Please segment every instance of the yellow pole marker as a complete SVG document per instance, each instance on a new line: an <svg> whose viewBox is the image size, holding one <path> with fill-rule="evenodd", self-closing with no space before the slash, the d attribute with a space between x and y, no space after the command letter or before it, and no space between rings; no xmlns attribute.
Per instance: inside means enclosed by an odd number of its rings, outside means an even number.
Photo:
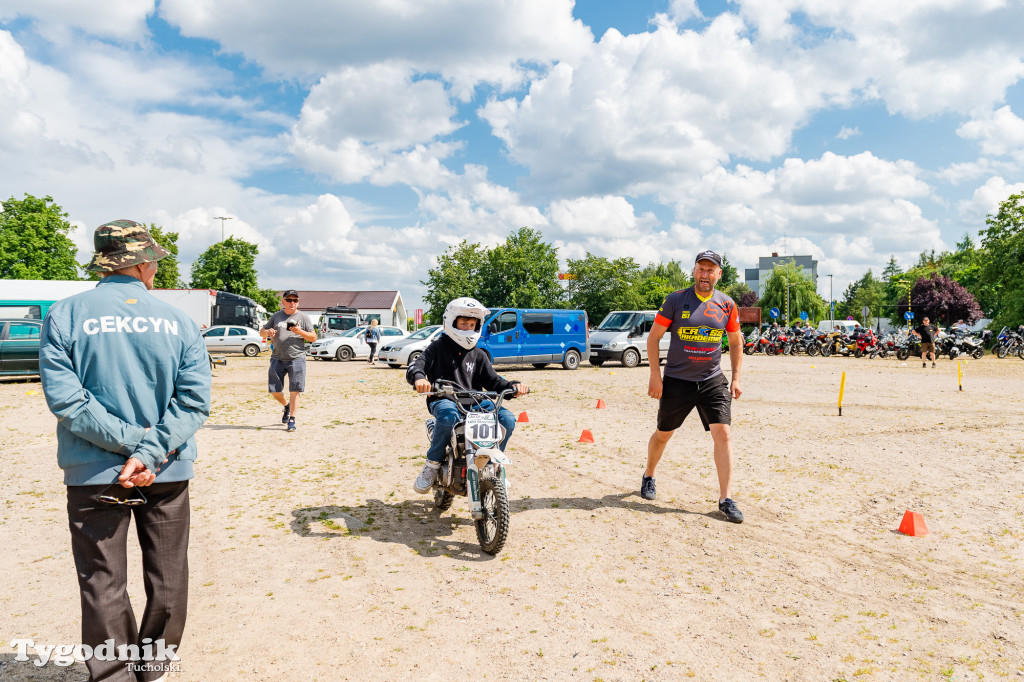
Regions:
<svg viewBox="0 0 1024 682"><path fill-rule="evenodd" d="M958 360L958 376L959 390L961 391L963 390L962 383L962 366L961 361Z"/></svg>
<svg viewBox="0 0 1024 682"><path fill-rule="evenodd" d="M841 381L839 395L838 405L839 411L839 416L842 416L842 404L845 385L845 371L842 372Z"/></svg>

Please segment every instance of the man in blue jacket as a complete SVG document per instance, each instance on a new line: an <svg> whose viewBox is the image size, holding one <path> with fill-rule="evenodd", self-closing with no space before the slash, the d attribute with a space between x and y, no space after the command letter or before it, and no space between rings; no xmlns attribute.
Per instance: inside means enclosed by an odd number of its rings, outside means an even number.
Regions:
<svg viewBox="0 0 1024 682"><path fill-rule="evenodd" d="M175 664L186 618L188 579L187 549L190 517L188 490L196 454L194 435L209 415L211 381L207 350L196 325L184 312L149 295L159 260L168 254L139 223L119 219L98 227L94 235L96 254L86 269L103 274L96 288L54 303L44 321L40 354L40 374L48 406L57 418L57 456L67 488L69 524L81 595L83 643L97 652L86 663L93 680L160 680ZM127 590L127 532L133 514L141 550L147 601L141 624L137 626Z"/></svg>

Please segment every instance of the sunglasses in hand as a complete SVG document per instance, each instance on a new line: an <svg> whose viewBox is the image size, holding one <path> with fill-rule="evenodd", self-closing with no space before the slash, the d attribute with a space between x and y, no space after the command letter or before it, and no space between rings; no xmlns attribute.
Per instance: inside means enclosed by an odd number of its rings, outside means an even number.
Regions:
<svg viewBox="0 0 1024 682"><path fill-rule="evenodd" d="M132 489L137 495L137 497L121 497L116 494L125 490L119 483L115 482L106 487L96 495L96 499L100 502L113 505L139 506L147 503L147 499L137 487Z"/></svg>

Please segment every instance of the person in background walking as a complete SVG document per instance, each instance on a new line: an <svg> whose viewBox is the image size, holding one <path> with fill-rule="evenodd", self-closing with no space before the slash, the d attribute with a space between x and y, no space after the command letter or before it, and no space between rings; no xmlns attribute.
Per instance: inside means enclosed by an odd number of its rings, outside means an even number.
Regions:
<svg viewBox="0 0 1024 682"><path fill-rule="evenodd" d="M380 339L380 330L378 327L379 320L373 319L370 324L365 333L365 340L370 349L369 352L368 364L373 364L377 347Z"/></svg>
<svg viewBox="0 0 1024 682"><path fill-rule="evenodd" d="M921 339L920 347L921 349L922 367L927 367L927 359L929 355L932 362L932 368L936 368L935 357L935 347L934 342L937 331L937 327L931 324L928 316L922 318L922 324L913 330L913 333Z"/></svg>

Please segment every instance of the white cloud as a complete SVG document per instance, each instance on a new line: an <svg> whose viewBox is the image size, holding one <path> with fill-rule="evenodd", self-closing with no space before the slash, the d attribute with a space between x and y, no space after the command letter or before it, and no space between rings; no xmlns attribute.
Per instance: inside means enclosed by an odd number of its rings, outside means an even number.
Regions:
<svg viewBox="0 0 1024 682"><path fill-rule="evenodd" d="M440 72L454 83L463 97L481 80L511 86L521 83L525 71L515 65L548 62L572 56L591 41L591 32L571 15L571 0L523 0L497 3L474 0L390 0L386 2L323 3L316 0L296 0L287 4L246 0L161 0L160 13L168 21L180 26L184 34L216 40L226 51L240 53L274 72L286 74L322 74L346 67L385 62L416 63L422 72Z"/></svg>
<svg viewBox="0 0 1024 682"><path fill-rule="evenodd" d="M970 199L958 202L957 207L961 223L968 231L979 232L985 229L986 225L985 220L988 215L996 213L1000 203L1006 200L1010 195L1024 193L1024 182L1009 183L1001 177L996 176L990 178L981 186L974 191Z"/></svg>
<svg viewBox="0 0 1024 682"><path fill-rule="evenodd" d="M843 126L840 130L836 137L839 139L845 140L855 136L858 136L862 134L859 128L855 126L851 127Z"/></svg>
<svg viewBox="0 0 1024 682"><path fill-rule="evenodd" d="M549 215L556 234L560 234L584 237L592 236L612 238L621 238L638 233L648 232L657 223L657 219L650 213L640 216L635 216L634 207L622 196L606 196L556 201L549 208Z"/></svg>
<svg viewBox="0 0 1024 682"><path fill-rule="evenodd" d="M440 161L451 153L455 145L430 142L455 132L461 124L453 120L456 113L443 84L435 80L415 79L409 70L392 65L379 64L362 69L348 68L339 73L324 77L311 91L291 132L291 151L313 171L326 173L342 182L352 183L368 179L385 184L391 182L419 185L420 171L430 169L423 178L428 186L435 186L441 174Z"/></svg>
<svg viewBox="0 0 1024 682"><path fill-rule="evenodd" d="M983 154L996 156L1011 155L1019 156L1024 161L1024 120L1014 114L1009 106L1005 106L984 117L976 117L960 126L957 130L957 135L965 139L979 140Z"/></svg>
<svg viewBox="0 0 1024 682"><path fill-rule="evenodd" d="M627 36L610 29L586 57L571 65L564 62L533 82L523 99L492 100L479 112L509 149L511 158L530 169L532 183L569 195L577 193L624 193L658 179L704 173L733 157L767 160L786 151L793 130L804 120L808 110L824 102L821 92L803 86L793 73L762 58L746 36L746 28L733 15L720 15L704 33L679 32L673 24L661 23L654 32Z"/></svg>
<svg viewBox="0 0 1024 682"><path fill-rule="evenodd" d="M100 7L98 3L72 2L65 0L5 0L0 5L0 20L8 21L20 17L32 17L40 23L43 34L53 38L64 37L73 29L79 29L95 35L136 41L146 34L146 17L154 11L155 0L103 0Z"/></svg>

